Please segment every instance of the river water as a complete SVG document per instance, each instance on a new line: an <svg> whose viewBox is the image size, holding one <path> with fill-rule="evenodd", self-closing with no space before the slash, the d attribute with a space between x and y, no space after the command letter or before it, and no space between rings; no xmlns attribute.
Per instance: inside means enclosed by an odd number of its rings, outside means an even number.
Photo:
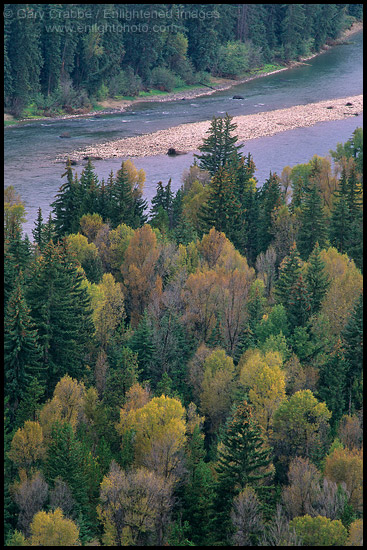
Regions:
<svg viewBox="0 0 367 550"><path fill-rule="evenodd" d="M50 205L62 182L63 165L54 163L55 157L93 144L151 132L184 123L207 120L227 112L233 116L250 114L324 100L361 94L363 90L363 31L349 37L349 44L336 46L302 66L254 80L223 91L191 100L163 102L143 102L132 106L122 113L73 119L50 119L25 123L5 129L5 185L13 185L25 202L27 214L24 230L30 237L39 205L45 218L49 215ZM247 141L242 149L246 154L251 151L257 168L256 175L260 186L271 170L280 174L284 166L307 162L315 154L324 156L340 142L345 142L356 128L363 125L362 115L340 121L322 122L314 126L287 131L271 136ZM193 153L176 157L168 157L163 155L132 159L137 168L143 168L146 172L145 196L149 202L154 195L157 182L161 180L166 183L171 176L173 190L177 190L181 184L182 173L193 162ZM106 178L111 169L115 171L120 167L121 158L94 162L97 176ZM245 100L232 100L234 94L244 95ZM71 138L65 139L58 137L67 131ZM76 171L80 174L82 167L78 166Z"/></svg>

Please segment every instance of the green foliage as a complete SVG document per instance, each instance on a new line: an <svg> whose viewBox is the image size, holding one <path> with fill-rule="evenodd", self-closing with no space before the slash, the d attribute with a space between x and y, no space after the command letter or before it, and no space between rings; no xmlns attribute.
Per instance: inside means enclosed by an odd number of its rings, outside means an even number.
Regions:
<svg viewBox="0 0 367 550"><path fill-rule="evenodd" d="M295 529L296 533L302 541L302 544L306 546L345 546L348 534L347 529L345 528L340 520L332 520L323 516L311 517L308 515L301 517L297 517L292 520L289 525L290 529Z"/></svg>

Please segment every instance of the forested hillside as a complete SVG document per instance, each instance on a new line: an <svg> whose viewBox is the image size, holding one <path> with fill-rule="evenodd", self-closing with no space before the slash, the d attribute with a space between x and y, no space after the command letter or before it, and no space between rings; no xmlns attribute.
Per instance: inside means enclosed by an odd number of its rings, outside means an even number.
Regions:
<svg viewBox="0 0 367 550"><path fill-rule="evenodd" d="M140 92L153 89L169 91L177 87L210 83L210 75L234 78L244 75L249 70L273 63L284 63L319 51L327 43L336 39L343 30L362 17L362 4L100 4L5 4L4 62L5 72L4 85L5 109L18 117L25 113L25 109L32 108L32 113L54 114L60 111L73 112L77 109L89 109L96 100L108 97L135 96Z"/></svg>
<svg viewBox="0 0 367 550"><path fill-rule="evenodd" d="M41 209L33 231L33 243L21 233L26 208L12 186L5 188L5 282L5 542L7 546L134 546L362 546L362 338L363 334L362 253L363 133L360 127L328 157L315 156L307 163L285 168L279 176L270 169L267 181L257 182L252 154L242 155L231 116L213 119L209 133L177 193L173 193L170 182L159 182L149 212L143 197L145 174L128 160L105 181L98 176L90 159L80 174L69 161L49 219L43 220ZM205 71L205 61L190 54L190 43L220 36L222 41L237 37L255 40L229 5L220 7L232 25L213 26L213 33L195 34L187 22L189 41L187 62ZM337 21L343 11L340 5L265 5L259 8L263 25L269 10L275 10L283 23L274 35L274 44L263 55L278 55L286 20L293 11L305 17L310 8L334 10ZM101 82L106 53L102 38L99 62L82 76L77 64L69 64L74 87L78 80L91 92ZM51 80L40 75L44 94ZM130 59L134 71L145 71ZM156 62L145 58L149 71ZM63 37L57 47L66 52ZM126 41L123 50L134 47Z"/></svg>

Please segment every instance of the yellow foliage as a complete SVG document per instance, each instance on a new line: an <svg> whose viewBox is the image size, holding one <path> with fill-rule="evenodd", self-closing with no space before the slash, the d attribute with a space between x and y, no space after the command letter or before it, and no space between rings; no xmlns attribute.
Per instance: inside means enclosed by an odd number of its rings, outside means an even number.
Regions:
<svg viewBox="0 0 367 550"><path fill-rule="evenodd" d="M123 162L123 166L127 173L128 181L130 183L132 191L137 191L140 197L143 193L145 180L146 180L146 175L144 169L137 170L135 166L132 161L129 159Z"/></svg>
<svg viewBox="0 0 367 550"><path fill-rule="evenodd" d="M19 428L12 439L11 448L8 454L9 458L19 467L28 469L44 457L45 453L44 439L43 430L41 426L38 422L26 421L23 428Z"/></svg>
<svg viewBox="0 0 367 550"><path fill-rule="evenodd" d="M41 410L39 416L40 422L46 438L51 434L52 425L57 421L70 423L74 432L80 420L83 406L83 401L85 393L85 387L83 383L73 379L68 374L58 382L55 388L52 400L46 403Z"/></svg>
<svg viewBox="0 0 367 550"><path fill-rule="evenodd" d="M349 533L349 535L346 546L363 546L363 519L356 519L350 526Z"/></svg>
<svg viewBox="0 0 367 550"><path fill-rule="evenodd" d="M135 463L139 466L145 465L152 460L159 471L164 477L168 477L175 465L176 453L184 446L186 439L186 432L185 409L179 400L162 395L154 398L140 408L132 409L127 413L122 409L121 422L117 425L117 429L122 436L128 430L134 430Z"/></svg>
<svg viewBox="0 0 367 550"><path fill-rule="evenodd" d="M109 273L105 273L100 284L98 286L98 293L96 293L95 298L92 302L93 312L92 316L96 331L95 334L102 346L106 346L113 335L115 330L118 325L125 318L124 295L122 291L121 284L115 281L113 275Z"/></svg>
<svg viewBox="0 0 367 550"><path fill-rule="evenodd" d="M320 314L324 314L329 321L330 336L338 336L344 328L354 304L361 292L363 287L363 278L361 273L352 260L345 254L340 254L336 249L331 247L327 250L322 250L320 255L325 264L325 271L328 275L331 282L321 307Z"/></svg>
<svg viewBox="0 0 367 550"><path fill-rule="evenodd" d="M327 456L325 463L324 476L337 483L345 482L348 492L350 493L349 502L356 511L361 511L363 503L363 449L352 449L336 448L331 454Z"/></svg>
<svg viewBox="0 0 367 550"><path fill-rule="evenodd" d="M47 512L41 511L35 514L30 527L31 531L31 536L29 540L31 546L73 546L80 545L79 536L79 530L75 523L70 519L64 518L63 514L60 508L58 508L53 512Z"/></svg>
<svg viewBox="0 0 367 550"><path fill-rule="evenodd" d="M254 378L249 394L250 400L253 406L253 412L254 416L260 425L268 432L272 427L274 413L282 402L286 399L285 388L285 373L278 365L272 367L265 364Z"/></svg>
<svg viewBox="0 0 367 550"><path fill-rule="evenodd" d="M201 408L204 414L209 417L211 424L211 430L215 432L228 413L232 402L233 384L235 369L233 361L231 357L227 356L224 350L219 349L213 351L206 359L204 363L204 372L202 384L202 391L200 396Z"/></svg>
<svg viewBox="0 0 367 550"><path fill-rule="evenodd" d="M284 363L281 354L277 351L268 351L264 353L258 349L248 349L241 357L238 364L238 368L240 375L240 382L245 388L249 388L253 387L255 381L264 367L266 366L272 369L280 369Z"/></svg>

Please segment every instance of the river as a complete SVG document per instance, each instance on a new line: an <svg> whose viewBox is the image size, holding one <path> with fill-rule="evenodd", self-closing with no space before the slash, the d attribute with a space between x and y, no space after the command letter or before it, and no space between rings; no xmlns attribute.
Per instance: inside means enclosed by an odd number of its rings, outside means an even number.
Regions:
<svg viewBox="0 0 367 550"><path fill-rule="evenodd" d="M167 102L146 102L133 105L122 113L71 119L50 119L25 123L5 129L5 185L13 185L25 202L27 214L24 230L30 237L39 205L45 218L49 215L50 205L62 182L63 165L54 163L55 157L97 143L146 133L188 122L197 122L227 113L236 116L289 107L312 102L361 94L363 90L363 31L349 37L349 43L333 47L321 55L309 60L308 64L253 80L224 91L186 101L179 100ZM252 154L257 168L256 175L260 186L270 171L280 173L284 166L307 162L315 154L324 156L340 142L345 142L356 128L363 125L362 115L344 120L319 123L312 127L295 129L271 136L247 141L243 150ZM155 192L156 183L161 180L165 183L171 176L173 190L177 190L181 184L182 172L192 164L193 153L176 157L158 156L133 159L134 165L146 171L145 197L150 201ZM98 176L107 177L108 173L119 168L121 159L94 162ZM234 94L244 95L245 100L232 100ZM69 132L69 140L58 137L64 132ZM77 172L81 171L83 167L77 166Z"/></svg>

